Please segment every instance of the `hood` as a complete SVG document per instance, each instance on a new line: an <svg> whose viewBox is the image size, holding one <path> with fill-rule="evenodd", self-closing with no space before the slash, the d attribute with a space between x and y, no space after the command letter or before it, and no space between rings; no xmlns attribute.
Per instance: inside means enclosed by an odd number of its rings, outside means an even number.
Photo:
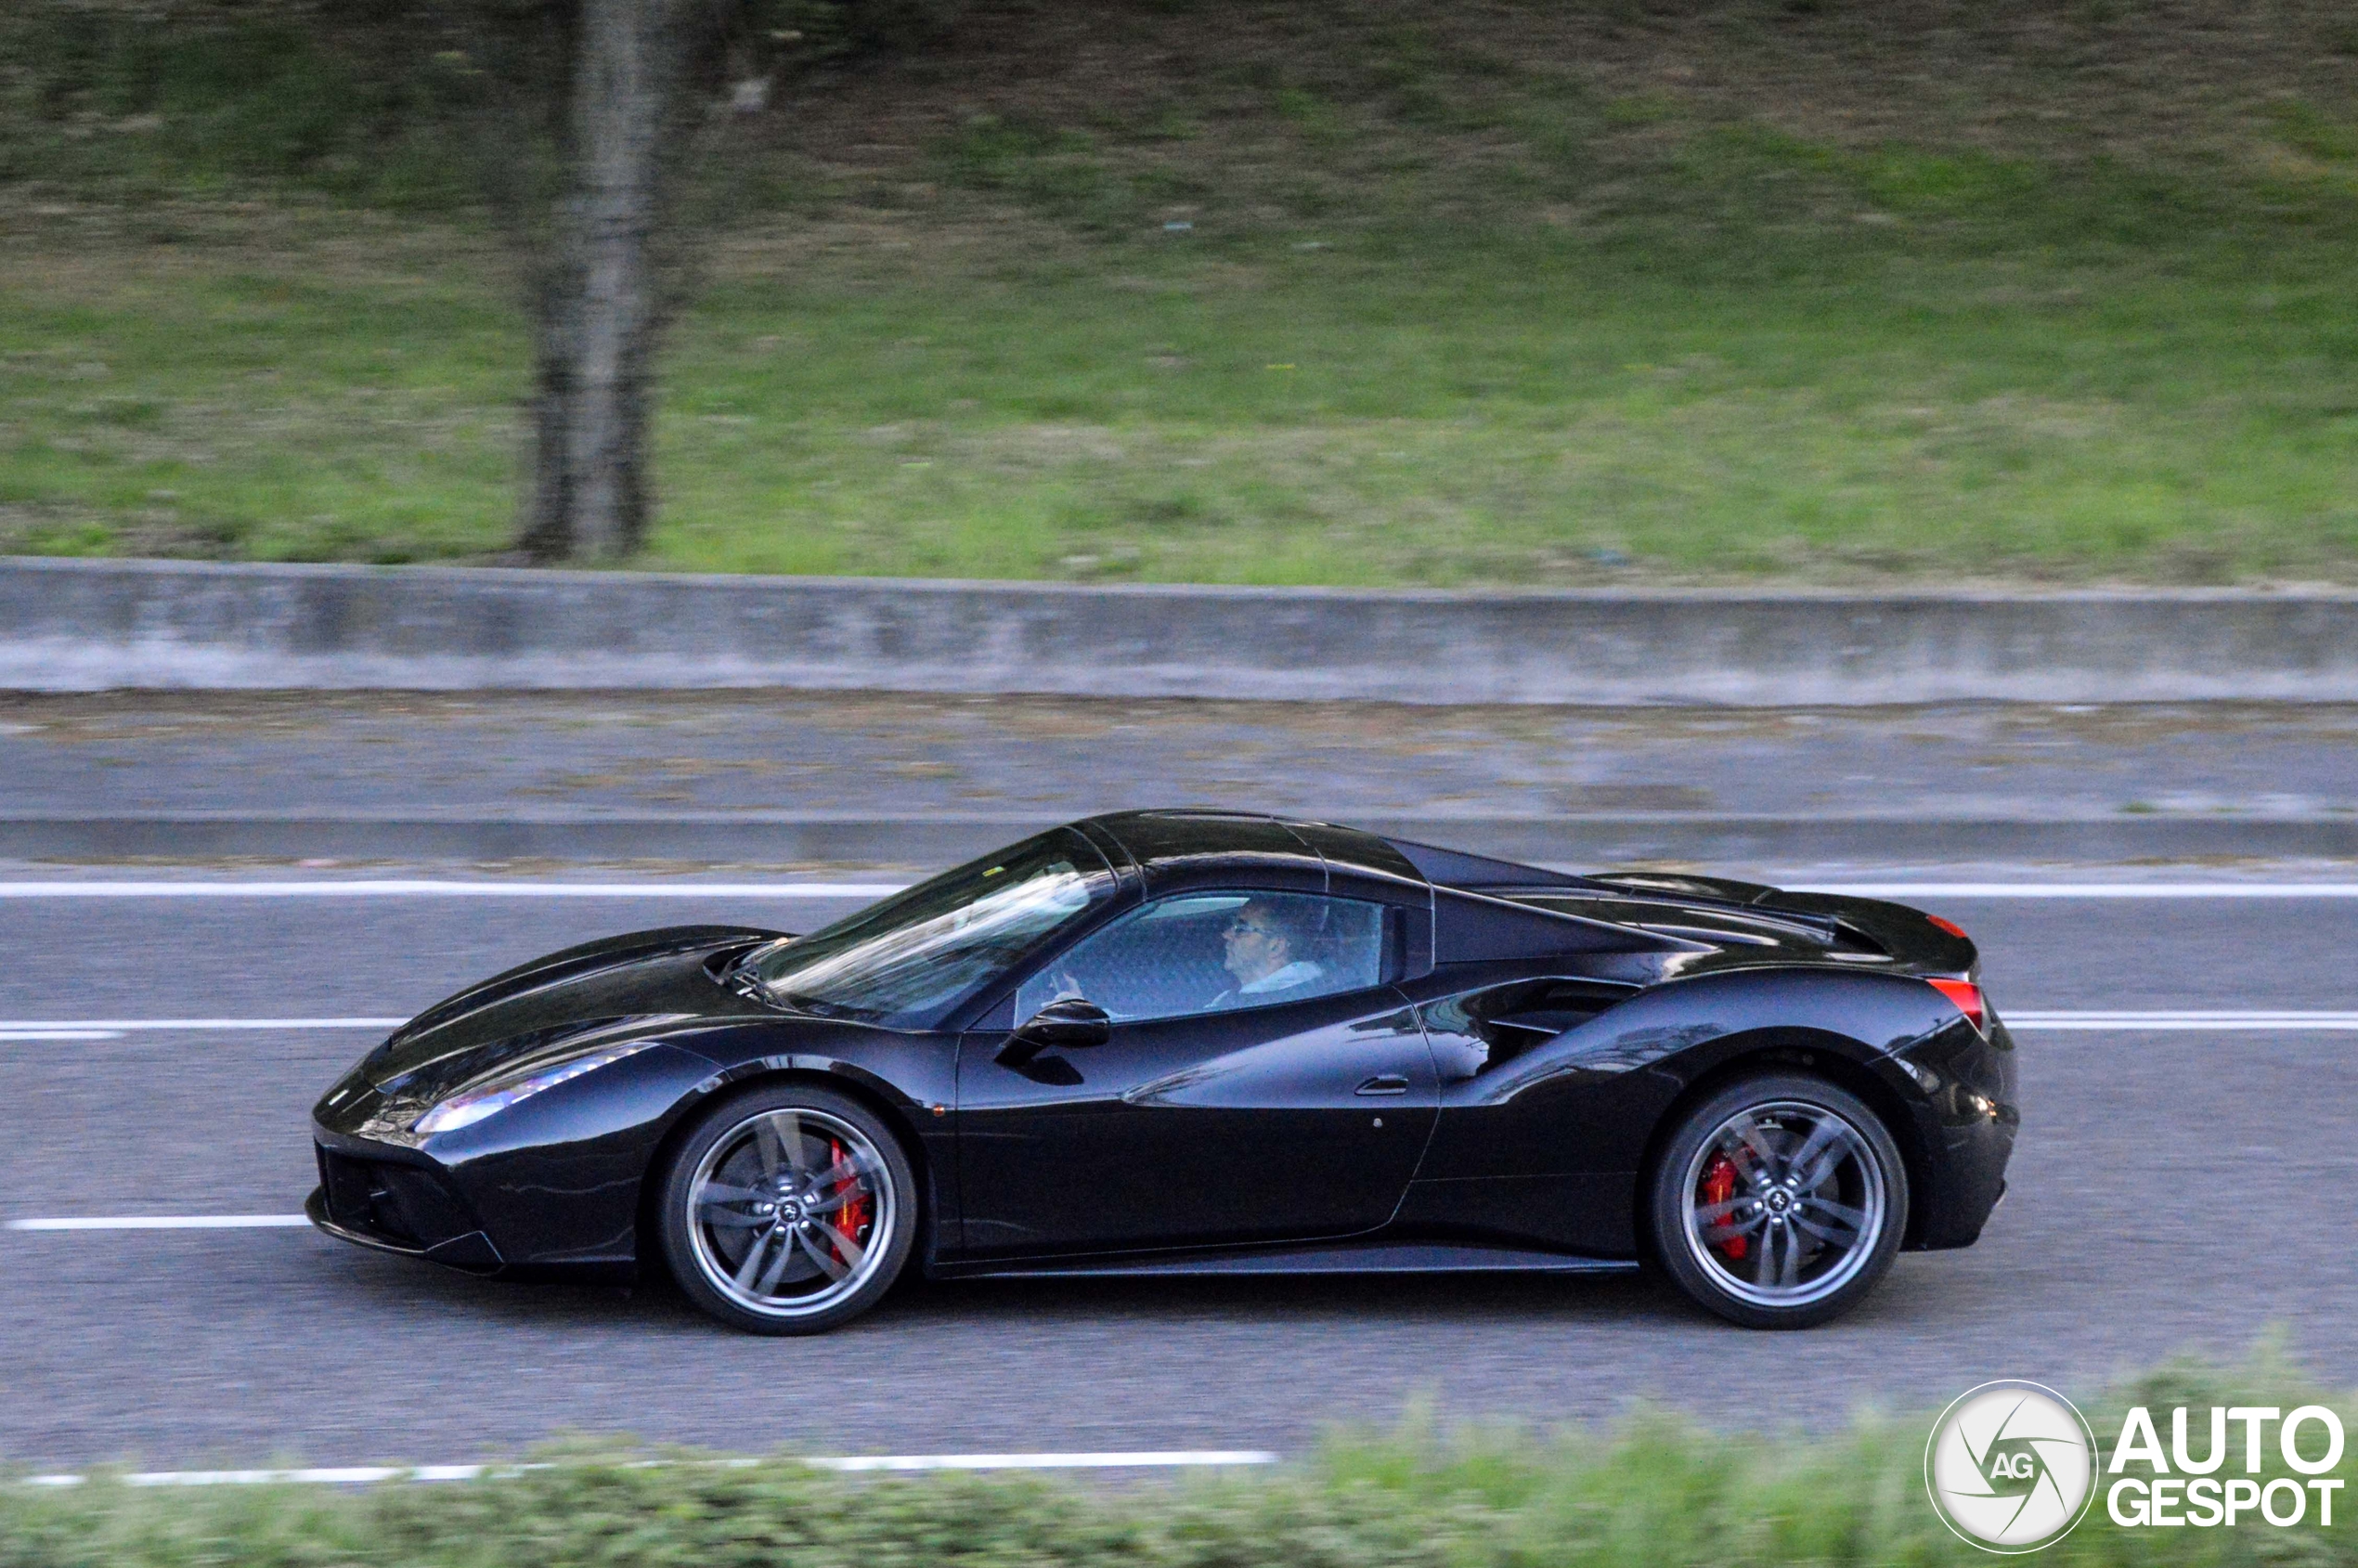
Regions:
<svg viewBox="0 0 2358 1568"><path fill-rule="evenodd" d="M743 927L695 926L664 928L601 940L549 955L469 988L422 1012L364 1058L359 1071L379 1088L424 1092L428 1077L453 1084L545 1051L571 1048L594 1033L675 1019L706 1019L739 1012L750 1017L773 1016L716 983L708 966L715 957L783 934Z"/></svg>

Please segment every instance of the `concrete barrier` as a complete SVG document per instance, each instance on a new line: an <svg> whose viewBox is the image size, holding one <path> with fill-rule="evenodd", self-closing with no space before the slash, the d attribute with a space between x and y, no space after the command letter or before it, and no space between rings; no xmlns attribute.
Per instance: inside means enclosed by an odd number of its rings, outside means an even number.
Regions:
<svg viewBox="0 0 2358 1568"><path fill-rule="evenodd" d="M2358 594L2333 591L2138 590L2037 593L1662 590L1479 593L851 579L0 558L0 688L57 691L122 688L642 688L736 686L1468 703L1817 705L1989 699L2072 702L2215 699L2358 701Z"/></svg>
<svg viewBox="0 0 2358 1568"><path fill-rule="evenodd" d="M0 861L78 862L256 861L279 863L311 858L400 863L522 861L937 867L965 860L1053 824L1055 818L986 813L894 817L823 813L572 813L523 810L498 814L328 812L253 813L176 811L86 816L0 812ZM1573 814L1546 817L1354 815L1352 826L1512 860L1577 866L1663 862L1762 866L2014 864L2039 862L2184 862L2211 858L2327 861L2358 859L2358 817L2173 814L2020 818L1921 818L1846 814L1814 818L1736 814Z"/></svg>

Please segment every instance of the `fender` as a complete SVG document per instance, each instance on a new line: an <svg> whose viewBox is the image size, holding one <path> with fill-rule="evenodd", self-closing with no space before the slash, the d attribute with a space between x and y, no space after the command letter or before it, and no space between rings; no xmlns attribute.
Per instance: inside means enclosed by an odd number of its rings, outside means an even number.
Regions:
<svg viewBox="0 0 2358 1568"><path fill-rule="evenodd" d="M786 1072L835 1082L871 1105L901 1134L924 1191L924 1228L919 1235L918 1264L929 1271L935 1255L944 1248L954 1251L963 1233L963 1209L956 1156L955 1071L959 1036L952 1033L903 1033L863 1024L797 1017L743 1024L698 1039L695 1048L719 1066L677 1106L656 1145L648 1150L649 1172L661 1169L671 1142L711 1095Z"/></svg>
<svg viewBox="0 0 2358 1568"><path fill-rule="evenodd" d="M954 1205L948 1121L931 1115L931 1107L949 1103L955 1038L900 1034L862 1025L797 1017L731 1022L668 1032L657 1046L530 1100L483 1129L480 1144L436 1149L470 1195L483 1226L512 1268L566 1265L627 1270L636 1262L643 1181L660 1167L663 1151L713 1095L771 1074L792 1071L842 1082L861 1097L877 1104L911 1135L913 1160L936 1173L935 1201Z"/></svg>
<svg viewBox="0 0 2358 1568"><path fill-rule="evenodd" d="M1626 1218L1571 1232L1556 1215L1632 1216L1638 1178L1664 1118L1691 1087L1754 1056L1778 1054L1803 1066L1820 1052L1872 1079L1911 1158L1948 1141L1942 1108L1965 1074L1989 1080L1991 1047L1948 1001L1919 978L1887 973L1766 966L1711 970L1655 985L1516 1056L1443 1083L1439 1121L1401 1218L1411 1223L1475 1222L1498 1231L1617 1253L1635 1246ZM1491 1053L1444 1033L1442 1004L1464 992L1421 987L1420 1010L1440 1060L1477 1061Z"/></svg>
<svg viewBox="0 0 2358 1568"><path fill-rule="evenodd" d="M1885 1059L1903 1053L1914 1060L1943 1036L1975 1033L1954 1006L1920 979L1889 974L1790 968L1714 971L1657 985L1495 1067L1443 1083L1441 1121L1419 1179L1636 1170L1657 1120L1688 1086L1747 1053L1787 1043L1831 1051L1874 1072L1896 1093L1921 1103L1934 1092L1923 1080ZM1439 1034L1438 996L1419 1003L1428 1030Z"/></svg>

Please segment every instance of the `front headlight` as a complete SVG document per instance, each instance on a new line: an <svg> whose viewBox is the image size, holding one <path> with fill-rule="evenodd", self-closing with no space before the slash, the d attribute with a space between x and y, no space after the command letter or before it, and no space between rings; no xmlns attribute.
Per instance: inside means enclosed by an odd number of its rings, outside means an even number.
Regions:
<svg viewBox="0 0 2358 1568"><path fill-rule="evenodd" d="M649 1048L657 1042L639 1041L601 1049L522 1076L498 1079L455 1095L431 1108L413 1123L412 1131L423 1136L471 1126L530 1096Z"/></svg>

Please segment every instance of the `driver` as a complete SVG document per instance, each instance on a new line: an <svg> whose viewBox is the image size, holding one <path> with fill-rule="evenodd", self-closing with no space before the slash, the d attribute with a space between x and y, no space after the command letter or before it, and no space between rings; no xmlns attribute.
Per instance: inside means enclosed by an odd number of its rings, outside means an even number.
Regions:
<svg viewBox="0 0 2358 1568"><path fill-rule="evenodd" d="M1299 917L1280 901L1251 899L1236 909L1224 931L1224 967L1237 983L1212 998L1211 1009L1249 1006L1279 1000L1321 981L1325 967L1309 956L1313 941Z"/></svg>

